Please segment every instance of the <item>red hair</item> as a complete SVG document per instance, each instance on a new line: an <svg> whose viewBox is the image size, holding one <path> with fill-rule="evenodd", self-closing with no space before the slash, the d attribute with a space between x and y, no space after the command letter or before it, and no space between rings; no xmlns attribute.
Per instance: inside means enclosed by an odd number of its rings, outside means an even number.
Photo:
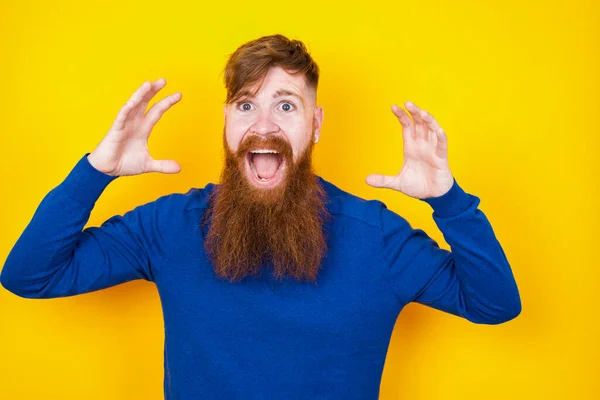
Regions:
<svg viewBox="0 0 600 400"><path fill-rule="evenodd" d="M257 93L266 75L271 67L279 66L291 74L303 74L306 80L307 85L316 91L319 77L319 67L310 55L304 43L298 40L291 40L280 34L275 34L259 38L246 43L237 48L230 56L224 70L224 81L227 92L226 104L232 103L238 100L241 96L243 89L260 81L253 95Z"/></svg>

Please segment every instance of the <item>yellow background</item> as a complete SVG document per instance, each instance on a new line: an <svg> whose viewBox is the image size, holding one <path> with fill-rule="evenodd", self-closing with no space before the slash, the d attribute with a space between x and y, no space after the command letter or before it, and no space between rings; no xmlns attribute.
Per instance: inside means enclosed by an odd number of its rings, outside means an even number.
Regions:
<svg viewBox="0 0 600 400"><path fill-rule="evenodd" d="M598 1L397 1L359 3L316 1L230 1L211 4L152 1L42 2L3 0L0 10L1 139L0 158L2 173L0 258L3 262L44 195L61 181L84 153L92 150L106 132L120 107L143 81L166 77L167 85L156 98L181 90L183 99L164 116L151 135L150 152L156 158L175 158L183 168L178 175L151 174L121 178L111 184L98 201L88 225L98 225L109 217L166 194L217 181L221 166L222 103L225 95L221 71L228 55L244 42L266 34L281 33L306 43L322 70L318 101L325 109L323 132L314 157L317 173L344 189L365 198L378 198L447 248L426 204L393 191L368 187L363 180L370 173L395 174L402 164L401 127L389 107L410 100L432 113L448 134L451 169L464 190L481 197L480 209L486 213L509 259L521 293L523 310L517 319L498 326L479 325L414 303L406 307L397 320L381 383L381 399L600 399L598 296L598 208L599 10ZM163 326L159 298L153 283L134 281L98 292L53 300L27 300L0 289L0 399L161 399L163 395Z"/></svg>

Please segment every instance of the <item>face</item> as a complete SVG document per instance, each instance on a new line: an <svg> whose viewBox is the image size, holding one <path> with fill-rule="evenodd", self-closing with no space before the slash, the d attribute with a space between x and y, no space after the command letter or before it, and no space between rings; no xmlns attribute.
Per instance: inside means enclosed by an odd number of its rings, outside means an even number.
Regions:
<svg viewBox="0 0 600 400"><path fill-rule="evenodd" d="M322 107L316 105L316 92L307 86L304 76L290 74L280 67L272 67L267 74L256 96L252 96L255 87L249 87L239 101L224 106L225 137L226 143L232 153L237 153L239 149L245 150L243 170L249 183L259 189L272 189L283 184L291 162L296 163L302 154L316 137L320 136L323 117ZM284 156L286 148L288 157ZM246 143L251 144L244 147Z"/></svg>

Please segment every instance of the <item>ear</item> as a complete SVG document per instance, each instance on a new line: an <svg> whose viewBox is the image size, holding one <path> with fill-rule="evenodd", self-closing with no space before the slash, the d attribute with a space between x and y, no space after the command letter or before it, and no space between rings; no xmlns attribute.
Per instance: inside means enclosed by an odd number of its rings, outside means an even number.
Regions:
<svg viewBox="0 0 600 400"><path fill-rule="evenodd" d="M313 122L313 134L319 137L321 133L321 129L324 117L324 112L322 107L320 106L315 106Z"/></svg>
<svg viewBox="0 0 600 400"><path fill-rule="evenodd" d="M226 125L227 115L227 105L224 105L223 109L224 121L224 126Z"/></svg>

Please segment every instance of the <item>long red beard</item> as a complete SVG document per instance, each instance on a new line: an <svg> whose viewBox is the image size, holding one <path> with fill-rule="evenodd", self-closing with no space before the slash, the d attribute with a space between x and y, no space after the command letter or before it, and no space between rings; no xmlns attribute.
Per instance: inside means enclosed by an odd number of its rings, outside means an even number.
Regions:
<svg viewBox="0 0 600 400"><path fill-rule="evenodd" d="M282 279L287 276L300 281L315 282L324 256L327 250L327 243L323 226L330 216L326 207L326 193L319 183L312 169L311 157L314 145L312 141L294 164L290 145L281 137L270 137L265 141L253 135L243 142L235 154L230 151L224 134L225 164L221 174L221 184L212 192L203 223L210 225L205 241L205 249L213 264L216 275L232 282L241 280L250 275L261 275L261 265L271 265L275 278ZM278 150L287 163L284 180L272 189L258 188L248 181L245 170L246 156L249 150L266 147Z"/></svg>

